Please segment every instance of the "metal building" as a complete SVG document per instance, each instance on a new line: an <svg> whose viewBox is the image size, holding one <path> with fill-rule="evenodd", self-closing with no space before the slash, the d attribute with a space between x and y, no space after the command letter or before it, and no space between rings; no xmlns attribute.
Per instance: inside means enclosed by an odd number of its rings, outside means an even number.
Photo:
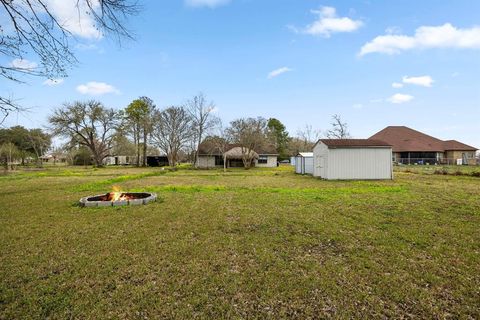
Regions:
<svg viewBox="0 0 480 320"><path fill-rule="evenodd" d="M313 148L314 160L314 176L330 180L351 180L356 179L360 180L377 179L393 179L392 147L383 141L370 139L320 139Z"/></svg>
<svg viewBox="0 0 480 320"><path fill-rule="evenodd" d="M308 174L313 175L314 163L313 152L301 152L295 156L295 172L298 174Z"/></svg>

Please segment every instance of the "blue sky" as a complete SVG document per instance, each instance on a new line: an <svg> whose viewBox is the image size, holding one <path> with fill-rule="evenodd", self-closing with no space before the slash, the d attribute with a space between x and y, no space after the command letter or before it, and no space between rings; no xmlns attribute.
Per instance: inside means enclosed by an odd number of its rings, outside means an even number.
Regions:
<svg viewBox="0 0 480 320"><path fill-rule="evenodd" d="M66 101L97 99L109 107L123 108L140 95L150 96L160 108L180 104L202 90L216 105L218 114L226 123L238 117L255 116L279 118L292 134L307 123L320 130L328 130L331 115L339 114L348 122L351 134L359 138L368 137L388 125L405 125L443 139L456 139L480 148L480 1L336 1L290 0L194 0L144 1L141 13L129 21L128 26L137 36L135 41L124 41L120 47L113 41L98 36L88 25L88 19L83 19L81 29L71 23L76 39L72 40L79 62L60 84L44 84L45 79L31 78L23 85L0 80L0 93L20 97L23 105L32 108L28 114L10 116L3 126L20 124L29 127L44 126L51 110ZM69 17L58 4L60 0L50 0L59 17ZM36 63L35 57L26 55L24 62Z"/></svg>

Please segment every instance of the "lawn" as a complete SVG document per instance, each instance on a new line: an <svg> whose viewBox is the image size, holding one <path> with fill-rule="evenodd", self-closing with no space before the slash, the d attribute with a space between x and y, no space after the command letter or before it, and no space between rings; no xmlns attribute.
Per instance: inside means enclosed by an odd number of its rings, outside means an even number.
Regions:
<svg viewBox="0 0 480 320"><path fill-rule="evenodd" d="M290 166L272 169L232 170L226 173L214 170L202 171L184 169L173 172L156 168L110 168L100 169L64 167L51 167L41 171L24 171L0 177L0 319L48 318L115 319L186 318L272 318L476 318L480 318L480 178L471 176L439 175L415 167L415 172L396 172L395 181L325 181L295 174ZM126 191L150 190L159 194L159 201L145 206L114 208L79 208L77 202L81 197L109 191L114 184Z"/></svg>

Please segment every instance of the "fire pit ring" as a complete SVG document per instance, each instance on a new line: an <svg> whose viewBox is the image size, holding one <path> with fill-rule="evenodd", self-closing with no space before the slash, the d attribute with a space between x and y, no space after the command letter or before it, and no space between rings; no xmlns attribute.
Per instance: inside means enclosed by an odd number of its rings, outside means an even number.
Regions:
<svg viewBox="0 0 480 320"><path fill-rule="evenodd" d="M153 193L145 192L121 192L117 199L112 199L112 193L103 194L94 196L90 196L84 197L80 199L80 206L85 207L103 207L116 206L139 205L144 205L157 200L157 194Z"/></svg>

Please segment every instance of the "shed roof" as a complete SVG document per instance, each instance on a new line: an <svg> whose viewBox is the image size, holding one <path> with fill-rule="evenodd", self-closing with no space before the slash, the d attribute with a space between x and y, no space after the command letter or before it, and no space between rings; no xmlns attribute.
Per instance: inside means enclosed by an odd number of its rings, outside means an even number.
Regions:
<svg viewBox="0 0 480 320"><path fill-rule="evenodd" d="M454 140L444 141L441 140L405 126L389 126L370 137L370 139L379 139L385 141L393 146L393 152L444 152L447 150L456 150L475 151L477 149Z"/></svg>
<svg viewBox="0 0 480 320"><path fill-rule="evenodd" d="M297 156L306 157L313 157L313 152L299 152L297 155Z"/></svg>
<svg viewBox="0 0 480 320"><path fill-rule="evenodd" d="M383 141L375 139L320 139L321 142L328 146L328 148L349 148L370 147L386 147L391 148L391 145Z"/></svg>

